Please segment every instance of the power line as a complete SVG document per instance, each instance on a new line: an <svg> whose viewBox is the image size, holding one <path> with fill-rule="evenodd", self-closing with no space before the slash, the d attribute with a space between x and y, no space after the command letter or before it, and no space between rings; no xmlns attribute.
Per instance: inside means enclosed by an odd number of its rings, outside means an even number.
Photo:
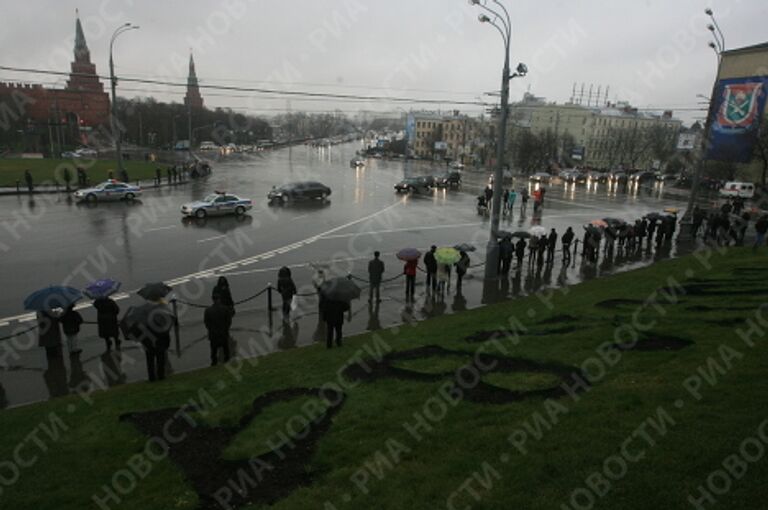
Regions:
<svg viewBox="0 0 768 510"><path fill-rule="evenodd" d="M327 93L303 91L285 91L256 87L247 87L199 84L199 88L238 92L247 92L259 94L268 94L286 97L307 97L321 99L378 101L397 103L461 105L480 106L489 106L483 102L443 99L425 99L404 97ZM58 76L70 76L93 77L93 74L64 72L29 68L21 68L6 66L0 66L0 70ZM183 88L187 87L187 83L169 82L160 80L131 78L118 78L122 81L154 85L162 85ZM94 75L102 80L110 80L108 76Z"/></svg>

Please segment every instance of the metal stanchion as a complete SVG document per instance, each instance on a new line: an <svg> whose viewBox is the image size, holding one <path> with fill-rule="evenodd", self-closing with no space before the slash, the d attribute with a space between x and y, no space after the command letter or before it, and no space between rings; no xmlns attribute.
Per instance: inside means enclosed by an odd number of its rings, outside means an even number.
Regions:
<svg viewBox="0 0 768 510"><path fill-rule="evenodd" d="M269 325L270 333L271 334L273 327L273 299L272 294L273 288L271 283L272 282L268 283L267 294L268 321Z"/></svg>
<svg viewBox="0 0 768 510"><path fill-rule="evenodd" d="M180 332L178 316L177 302L176 299L172 299L171 301L174 318L174 331L176 347L177 351L177 355L180 355Z"/></svg>

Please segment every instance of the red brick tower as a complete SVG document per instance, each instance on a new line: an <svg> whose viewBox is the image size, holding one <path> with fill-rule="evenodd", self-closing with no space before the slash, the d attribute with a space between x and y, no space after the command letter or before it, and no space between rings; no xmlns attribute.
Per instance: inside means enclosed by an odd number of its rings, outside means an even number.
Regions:
<svg viewBox="0 0 768 510"><path fill-rule="evenodd" d="M189 106L193 109L203 109L203 100L199 91L198 80L196 75L195 66L192 54L190 54L189 67L189 71L187 83L187 90L184 101L185 105Z"/></svg>

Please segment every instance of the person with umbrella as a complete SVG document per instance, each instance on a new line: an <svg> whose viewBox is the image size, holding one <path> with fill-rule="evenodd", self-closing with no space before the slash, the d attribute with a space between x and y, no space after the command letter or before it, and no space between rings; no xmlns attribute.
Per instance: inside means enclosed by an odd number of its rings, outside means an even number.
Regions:
<svg viewBox="0 0 768 510"><path fill-rule="evenodd" d="M546 259L547 264L552 264L554 260L554 253L556 249L557 239L558 241L558 235L555 229L552 228L547 239L547 261Z"/></svg>
<svg viewBox="0 0 768 510"><path fill-rule="evenodd" d="M277 292L281 295L282 303L283 321L285 322L289 321L291 308L291 302L297 291L296 285L292 279L290 268L283 266L278 273Z"/></svg>
<svg viewBox="0 0 768 510"><path fill-rule="evenodd" d="M61 335L60 318L61 314L50 310L37 310L38 338L38 347L45 347L46 357L49 360L61 357L61 344L62 340Z"/></svg>
<svg viewBox="0 0 768 510"><path fill-rule="evenodd" d="M403 273L406 277L406 301L412 301L415 293L415 281L418 261L421 255L419 251L413 248L406 248L397 253L397 258L405 262Z"/></svg>
<svg viewBox="0 0 768 510"><path fill-rule="evenodd" d="M344 321L344 315L350 308L350 300L360 297L360 289L349 278L335 278L324 283L321 289L321 315L327 326L326 344L329 349L333 347L334 339L337 347L342 347L342 338L343 334L342 329Z"/></svg>
<svg viewBox="0 0 768 510"><path fill-rule="evenodd" d="M46 348L46 355L49 360L61 357L61 337L60 320L63 310L75 303L82 297L82 293L77 289L65 286L51 286L37 290L24 299L24 309L37 312L38 330L38 346Z"/></svg>
<svg viewBox="0 0 768 510"><path fill-rule="evenodd" d="M427 274L426 283L427 290L435 291L437 287L437 281L436 277L437 269L437 262L435 258L435 253L437 249L436 245L432 245L429 252L424 256L424 262Z"/></svg>
<svg viewBox="0 0 768 510"><path fill-rule="evenodd" d="M384 264L380 259L380 252L375 250L373 259L369 261L368 267L369 283L369 303L373 303L374 294L375 294L377 303L381 303L380 294L380 287L382 279L382 276L385 270Z"/></svg>
<svg viewBox="0 0 768 510"><path fill-rule="evenodd" d="M575 235L571 227L569 226L566 231L563 235L561 240L562 244L563 256L563 263L567 265L571 260L571 245L575 236Z"/></svg>
<svg viewBox="0 0 768 510"><path fill-rule="evenodd" d="M507 236L504 236L499 243L499 254L501 266L501 273L505 275L509 274L511 263L514 253L514 247L512 244L511 237Z"/></svg>
<svg viewBox="0 0 768 510"><path fill-rule="evenodd" d="M525 239L521 237L517 242L515 246L515 252L517 260L517 266L516 268L519 272L522 268L524 257L527 243L526 243Z"/></svg>
<svg viewBox="0 0 768 510"><path fill-rule="evenodd" d="M107 351L110 351L112 347L112 340L114 340L116 347L120 349L120 341L118 319L120 309L116 302L109 297L120 289L121 283L117 281L109 279L102 279L89 284L84 290L85 295L94 300L92 306L96 309L97 315L97 332L99 337L105 340Z"/></svg>
<svg viewBox="0 0 768 510"><path fill-rule="evenodd" d="M212 297L213 304L205 309L204 316L204 323L207 330L210 347L211 366L217 365L218 361L218 351L221 347L224 357L224 362L229 361L230 355L229 349L230 331L233 316L231 307L223 302L223 295L214 293Z"/></svg>
<svg viewBox="0 0 768 510"><path fill-rule="evenodd" d="M67 339L70 356L77 355L83 351L78 346L78 336L83 319L80 313L74 309L74 304L72 304L64 311L59 320L61 324L63 332Z"/></svg>
<svg viewBox="0 0 768 510"><path fill-rule="evenodd" d="M462 250L458 253L460 253L460 259L455 264L457 276L457 293L461 292L463 278L467 271L470 265L470 259L466 252Z"/></svg>
<svg viewBox="0 0 768 510"><path fill-rule="evenodd" d="M529 260L528 262L530 268L535 264L538 251L538 245L540 241L538 237L534 235L530 239L528 247L529 251Z"/></svg>
<svg viewBox="0 0 768 510"><path fill-rule="evenodd" d="M451 247L443 247L436 250L434 254L437 265L437 275L438 287L440 291L441 297L445 294L446 288L450 288L450 282L451 266L460 260L460 255L459 251Z"/></svg>
<svg viewBox="0 0 768 510"><path fill-rule="evenodd" d="M144 305L129 308L121 322L125 336L139 342L145 351L149 381L164 380L167 357L167 351L170 345L170 332L177 320L163 299L172 289L164 283L154 283L145 285L137 294L148 301Z"/></svg>

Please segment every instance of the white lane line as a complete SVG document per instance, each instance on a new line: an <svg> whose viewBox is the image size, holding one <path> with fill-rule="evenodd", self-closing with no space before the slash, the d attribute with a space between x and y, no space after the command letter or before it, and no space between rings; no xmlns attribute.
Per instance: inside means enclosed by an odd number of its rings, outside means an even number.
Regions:
<svg viewBox="0 0 768 510"><path fill-rule="evenodd" d="M304 214L306 215L302 215L292 218L291 221L293 221L308 217L311 214Z"/></svg>
<svg viewBox="0 0 768 510"><path fill-rule="evenodd" d="M193 279L200 278L206 278L222 270L230 269L236 266L246 266L273 257L279 250L287 247L296 248L315 242L322 237L339 231L354 225L371 219L403 203L397 202L376 212L333 228L300 241L292 243L283 247L260 254L212 268L206 269L198 272L177 277L177 278L165 281L167 285L174 286L179 285ZM27 322L36 318L34 313L29 313L12 317L1 317L0 321L9 321ZM118 296L111 296L116 300L120 300L129 297L129 293L125 293ZM136 291L131 291L130 294L134 293Z"/></svg>
<svg viewBox="0 0 768 510"><path fill-rule="evenodd" d="M0 327L4 327L9 325L9 322L7 321L2 321L4 322L0 322Z"/></svg>
<svg viewBox="0 0 768 510"><path fill-rule="evenodd" d="M197 243L202 243L214 240L225 238L228 236L224 235L217 235L219 236L214 236L212 237L199 240L197 240Z"/></svg>
<svg viewBox="0 0 768 510"><path fill-rule="evenodd" d="M479 223L475 222L471 223L466 223L443 225L413 226L401 228L366 232L356 232L344 234L339 234L322 236L321 239L325 240L328 239L335 239L352 237L366 235L375 235L389 233L393 233L408 232L426 230L432 230L449 228L468 227L477 227Z"/></svg>
<svg viewBox="0 0 768 510"><path fill-rule="evenodd" d="M169 225L167 226L152 228L144 230L145 233L166 230L176 228L176 225Z"/></svg>

